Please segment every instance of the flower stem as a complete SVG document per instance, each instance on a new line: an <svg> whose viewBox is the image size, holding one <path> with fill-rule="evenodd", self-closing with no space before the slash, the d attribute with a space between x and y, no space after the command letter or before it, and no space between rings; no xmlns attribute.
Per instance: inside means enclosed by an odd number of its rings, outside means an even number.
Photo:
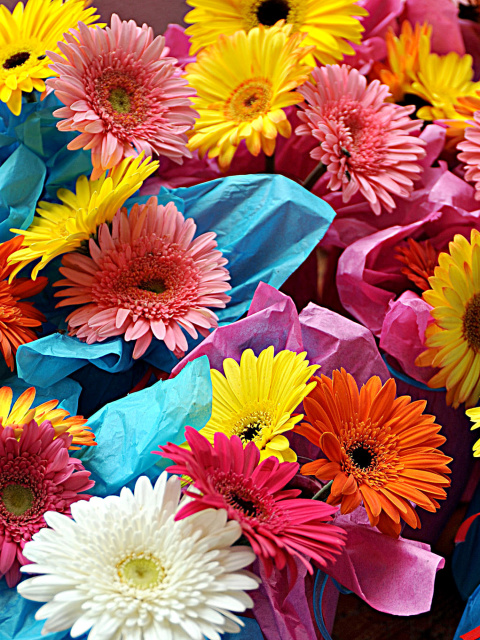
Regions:
<svg viewBox="0 0 480 640"><path fill-rule="evenodd" d="M37 101L37 96L35 92L24 92L23 95L25 95L27 104L28 103L36 103Z"/></svg>
<svg viewBox="0 0 480 640"><path fill-rule="evenodd" d="M326 167L321 161L310 173L302 184L303 187L309 191L311 191L320 177L326 171Z"/></svg>
<svg viewBox="0 0 480 640"><path fill-rule="evenodd" d="M270 174L274 174L276 173L275 168L275 155L274 153L270 156L265 155L265 173Z"/></svg>
<svg viewBox="0 0 480 640"><path fill-rule="evenodd" d="M326 502L330 494L332 485L333 484L333 480L331 480L325 485L313 496L313 500L317 500Z"/></svg>

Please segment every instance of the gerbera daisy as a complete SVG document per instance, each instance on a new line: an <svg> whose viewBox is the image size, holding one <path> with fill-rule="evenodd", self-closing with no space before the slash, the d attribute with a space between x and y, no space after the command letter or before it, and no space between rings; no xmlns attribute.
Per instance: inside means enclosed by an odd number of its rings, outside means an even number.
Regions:
<svg viewBox="0 0 480 640"><path fill-rule="evenodd" d="M387 63L374 63L374 72L383 84L387 85L392 95L388 100L394 102L401 102L404 98L406 93L410 93L412 83L415 79L419 66L419 53L420 41L425 38L430 42L432 27L426 23L422 25L416 23L414 29L409 21L405 20L402 24L400 33L397 37L391 27L387 32L385 38L387 50Z"/></svg>
<svg viewBox="0 0 480 640"><path fill-rule="evenodd" d="M420 42L418 70L415 79L410 88L410 92L417 95L431 105L420 108L417 112L417 116L426 120L460 119L459 115L455 110L455 103L459 97L471 95L480 89L480 83L472 81L474 74L472 57L468 54L461 56L455 52L450 52L446 55L440 56L430 51L430 39L424 37Z"/></svg>
<svg viewBox="0 0 480 640"><path fill-rule="evenodd" d="M94 7L88 7L89 2L84 0L28 0L25 5L19 1L11 14L4 4L0 5L0 23L3 27L0 31L0 100L5 103L15 115L20 115L22 102L22 92L45 91L44 79L53 75L48 66L50 62L45 53L49 49L58 53L58 44L66 30L77 26L78 20L88 25L96 22L99 17Z"/></svg>
<svg viewBox="0 0 480 640"><path fill-rule="evenodd" d="M9 264L16 265L11 274L10 279L24 267L35 260L41 259L32 270L32 280L36 279L38 272L57 256L78 249L95 234L99 225L105 222L109 223L123 203L139 189L145 179L158 168L158 162L144 161L142 155L135 159L127 158L109 172L104 174L97 180L90 182L86 176L79 176L76 185L76 194L64 188L57 191L57 195L62 204L46 202L40 202L34 219L28 230L11 229L11 231L23 235L23 242L21 248L11 255L8 260Z"/></svg>
<svg viewBox="0 0 480 640"><path fill-rule="evenodd" d="M184 79L180 77L176 59L164 57L165 37L154 38L152 29L146 25L140 28L133 20L122 22L115 13L111 20L111 28L89 28L80 23L77 31L65 35L66 43L60 43L59 47L66 60L61 56L48 52L54 63L50 68L60 76L48 81L47 85L55 90L55 94L66 106L54 112L54 116L65 119L56 125L60 131L80 131L80 135L68 144L69 149L92 149L93 181L103 172L115 166L125 157L143 151L148 155L155 153L181 164L184 157L192 157L186 147L187 139L185 134L193 125L196 115L188 98L193 93Z"/></svg>
<svg viewBox="0 0 480 640"><path fill-rule="evenodd" d="M69 412L57 407L60 401L53 399L32 408L36 393L35 387L29 388L22 393L12 406L13 393L10 387L0 387L0 424L4 427L11 427L16 438L20 438L26 425L33 420L39 424L47 421L54 428L54 438L67 434L71 439L70 450L75 450L83 446L95 446L95 436L86 424L87 420L80 415L70 416Z"/></svg>
<svg viewBox="0 0 480 640"><path fill-rule="evenodd" d="M306 352L298 354L287 350L280 351L274 357L274 348L271 346L261 352L257 358L250 348L242 353L240 364L229 357L223 361L224 375L215 369L211 369L213 391L211 419L200 432L213 444L215 432L223 432L228 436L237 435L245 445L252 440L260 450L261 460L274 455L281 461L296 461L296 456L284 434L303 418L303 414L292 414L316 384L308 381L317 369L319 365L311 365L305 360Z"/></svg>
<svg viewBox="0 0 480 640"><path fill-rule="evenodd" d="M275 25L278 21L283 20L290 24L294 32L300 32L306 35L306 44L314 46L314 56L323 64L331 63L342 60L344 55L353 55L354 51L349 42L360 43L364 28L357 18L368 15L367 11L353 0L324 0L320 3L316 0L187 0L187 4L195 8L184 17L186 23L193 23L185 30L192 40L191 53L195 53L200 48L213 44L222 35L230 35L240 30L248 31L260 25L268 27Z"/></svg>
<svg viewBox="0 0 480 640"><path fill-rule="evenodd" d="M181 491L179 479L163 473L153 487L144 475L137 480L134 493L124 487L119 496L95 497L89 501L72 505L72 520L60 514L46 514L46 520L51 529L43 529L26 545L24 553L34 564L25 566L21 571L42 574L22 582L18 588L21 595L31 600L47 603L37 611L36 618L45 621L42 633L61 631L71 628L71 636L77 637L91 630L88 637L100 640L160 640L220 640L220 632L238 632L241 622L232 612L242 612L254 604L245 591L258 588L257 578L241 570L256 558L247 546L230 546L240 537L241 529L237 522L227 520L225 511L208 510L180 521L175 521Z"/></svg>
<svg viewBox="0 0 480 640"><path fill-rule="evenodd" d="M479 110L474 113L473 120L468 123L472 126L466 128L464 134L465 140L458 145L458 149L463 152L458 155L458 159L466 164L465 169L465 179L475 183L475 199L480 200L480 102L480 95L476 100Z"/></svg>
<svg viewBox="0 0 480 640"><path fill-rule="evenodd" d="M339 553L344 542L342 529L329 524L336 510L322 502L309 499L298 499L301 490L285 490L286 486L298 472L298 463L280 462L273 456L260 463L260 452L252 441L245 446L238 436L227 437L224 433L216 433L213 445L193 428L186 426L186 437L190 450L171 444L160 447L161 454L176 463L166 471L188 476L195 490L186 492L191 499L177 514L177 519L185 518L209 508L225 509L229 518L239 522L242 532L263 564L269 577L274 566L281 570L288 565L295 574L295 558L297 558L313 573L309 558L324 568Z"/></svg>
<svg viewBox="0 0 480 640"><path fill-rule="evenodd" d="M63 513L66 517L70 515L70 506L77 501L87 500L90 496L80 493L92 487L95 483L89 479L90 473L85 470L80 460L68 456L68 448L72 440L71 435L65 434L56 437L55 431L50 422L46 421L39 425L33 420L24 425L19 440L11 427L0 426L0 578L5 576L9 587L15 586L20 581L20 566L29 563L23 554L24 546L35 533L46 526L44 516L47 511Z"/></svg>
<svg viewBox="0 0 480 640"><path fill-rule="evenodd" d="M347 203L358 190L366 198L375 214L380 215L382 205L388 211L392 211L396 205L392 195L408 197L421 170L419 161L425 154L423 141L409 134L418 130L420 122L409 118L415 107L404 107L386 102L390 94L387 86L374 79L367 87L367 80L359 71L346 66L335 65L315 69L312 74L315 83L307 82L300 90L309 104L297 113L303 124L296 129L297 135L311 135L321 143L311 151L311 156L325 165L330 175L329 189L334 191L342 189L343 201Z"/></svg>
<svg viewBox="0 0 480 640"><path fill-rule="evenodd" d="M423 293L423 297L432 307L431 314L435 321L427 327L425 343L427 350L416 359L416 365L439 367L440 371L429 380L429 386L434 388L447 387L447 404L452 404L455 409L464 401L467 407L473 407L480 399L480 232L473 228L470 241L458 233L449 245L448 253L440 253L434 275L429 281L431 288Z"/></svg>
<svg viewBox="0 0 480 640"><path fill-rule="evenodd" d="M470 419L473 423L472 430L480 428L480 407L474 407L466 411L466 414ZM473 453L474 457L480 457L480 439L473 445Z"/></svg>
<svg viewBox="0 0 480 640"><path fill-rule="evenodd" d="M167 347L179 357L187 350L188 344L182 328L195 339L198 331L205 337L217 324L217 316L207 307L224 308L230 297L224 293L232 287L226 282L230 277L224 266L227 261L217 249L214 233L205 233L193 239L197 227L192 219L185 220L172 202L165 207L158 205L154 197L145 205L134 205L129 216L125 208L118 212L113 220L111 233L106 223L99 227L97 242L90 238L89 245L90 257L74 252L63 257L60 272L67 278L54 284L68 288L55 294L66 298L56 306L83 305L67 317L69 333L89 343L100 342L112 336L123 335L126 341L135 340L134 359L142 356L154 338L164 341Z"/></svg>
<svg viewBox="0 0 480 640"><path fill-rule="evenodd" d="M227 170L238 146L243 139L250 153L257 156L262 149L267 156L271 156L275 149L277 133L288 138L291 134L291 126L283 109L303 101L302 97L295 89L306 80L312 68L299 62L311 48L300 47L303 37L300 33L290 36L291 26L282 27L278 25L269 29L260 26L248 32L240 31L231 36L221 36L215 44L199 54L197 62L187 65L187 80L197 93L192 102L201 116L196 122L189 144L190 150L197 150L202 158L208 150L208 157L217 157L222 170Z"/></svg>
<svg viewBox="0 0 480 640"><path fill-rule="evenodd" d="M0 350L8 367L13 371L15 364L14 357L19 346L32 341L36 339L38 330L46 319L42 313L35 309L31 302L23 302L23 298L34 296L43 290L47 283L47 278L40 278L35 282L26 278L20 278L14 279L9 283L8 279L15 267L7 264L8 258L21 247L23 238L19 236L1 244L0 245Z"/></svg>
<svg viewBox="0 0 480 640"><path fill-rule="evenodd" d="M419 517L410 502L434 513L439 506L438 500L447 497L443 487L450 485L448 463L452 460L436 448L446 441L439 433L441 427L435 423L435 416L423 414L427 401L412 401L409 396L396 397L396 384L392 378L383 385L377 376L372 377L360 389L352 376L342 369L334 372L332 379L322 375L313 391L304 402L306 421L294 429L321 448L326 457L303 465L301 474L314 475L320 480L333 481L328 501L331 505L341 504L341 513L350 513L363 502L371 524L387 535L398 536L401 529L401 518L414 528L421 526Z"/></svg>
<svg viewBox="0 0 480 640"><path fill-rule="evenodd" d="M421 290L425 291L430 288L429 277L434 275L434 270L438 263L438 252L434 247L429 240L418 242L411 238L407 238L407 245L400 245L395 248L396 253L395 257L405 265L400 271Z"/></svg>

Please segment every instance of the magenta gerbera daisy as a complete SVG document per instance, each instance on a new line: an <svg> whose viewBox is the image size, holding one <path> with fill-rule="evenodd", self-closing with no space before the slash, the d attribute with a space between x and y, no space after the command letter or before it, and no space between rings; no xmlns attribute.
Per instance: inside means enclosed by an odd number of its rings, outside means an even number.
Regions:
<svg viewBox="0 0 480 640"><path fill-rule="evenodd" d="M298 473L298 463L280 462L276 457L269 457L259 464L260 451L252 441L245 448L239 436L227 437L224 433L216 432L213 445L193 428L186 427L186 438L191 451L170 443L160 447L161 454L175 462L167 471L187 476L192 480L195 491L186 491L192 499L181 509L176 519L181 519L207 508L225 509L229 518L238 521L242 528L242 532L270 576L274 564L279 570L288 565L295 574L295 557L299 558L312 574L312 568L307 558L314 561L323 567L334 560L344 543L344 531L329 523L336 510L325 503L296 497L302 492L294 489L285 490L285 486Z"/></svg>
<svg viewBox="0 0 480 640"><path fill-rule="evenodd" d="M69 333L88 343L100 342L110 337L122 335L126 341L135 341L133 358L142 357L154 337L162 342L180 358L188 348L187 340L182 328L195 339L199 333L205 337L217 324L217 315L209 308L224 308L230 297L224 293L231 288L227 281L231 278L224 265L228 262L216 248L215 233L209 232L194 238L196 225L192 219L185 219L172 202L162 207L153 196L145 205L134 205L128 216L126 209L119 210L113 219L111 232L107 224L102 224L98 231L98 241L89 239L89 256L74 252L63 256L60 272L67 278L53 285L67 288L55 294L65 298L57 306L82 305L67 316Z"/></svg>
<svg viewBox="0 0 480 640"><path fill-rule="evenodd" d="M54 63L49 67L59 75L47 81L47 85L54 89L56 95L66 106L55 111L54 116L64 119L56 125L61 131L80 131L80 135L67 146L71 149L92 149L93 180L97 179L104 171L113 167L125 157L144 151L147 155L158 154L181 164L184 157L191 157L190 151L186 148L187 138L185 134L192 126L197 116L188 97L194 93L180 75L180 69L175 58L165 56L165 38L161 36L154 38L152 29L146 25L138 27L134 21L122 21L115 13L111 19L111 26L104 29L97 27L90 28L80 22L78 26L79 31L73 30L63 36L66 42L58 45L64 57L51 52L49 54Z"/></svg>
<svg viewBox="0 0 480 640"><path fill-rule="evenodd" d="M57 436L50 421L45 421L39 425L34 420L24 425L18 441L13 428L0 426L0 578L5 576L8 586L13 587L20 581L20 566L28 563L22 552L25 545L37 531L47 526L43 515L48 511L56 511L70 516L70 505L76 501L90 499L89 495L79 494L95 485L89 478L90 472L85 470L80 460L69 457L68 449L72 442L72 436L67 433Z"/></svg>
<svg viewBox="0 0 480 640"><path fill-rule="evenodd" d="M467 126L464 133L465 139L458 145L458 149L463 152L458 155L458 159L466 163L465 170L465 179L475 183L475 199L480 200L480 110L474 113L474 121L468 123L472 126Z"/></svg>
<svg viewBox="0 0 480 640"><path fill-rule="evenodd" d="M367 79L357 71L345 65L327 65L312 72L314 83L308 82L299 89L307 103L297 114L303 122L296 130L297 135L311 135L320 141L320 145L311 151L311 156L325 165L330 177L328 188L334 191L342 189L343 202L348 202L353 195L359 191L366 198L375 214L380 214L382 205L390 213L396 205L392 195L408 197L414 187L413 182L422 171L419 160L425 156L424 142L410 133L420 131L421 121L410 119L409 115L414 112L414 107L405 107L384 101L390 96L388 87L375 80L367 86Z"/></svg>

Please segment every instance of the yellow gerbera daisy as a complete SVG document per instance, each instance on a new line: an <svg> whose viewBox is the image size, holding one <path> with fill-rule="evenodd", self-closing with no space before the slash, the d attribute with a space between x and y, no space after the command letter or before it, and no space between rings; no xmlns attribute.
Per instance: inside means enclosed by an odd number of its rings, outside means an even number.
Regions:
<svg viewBox="0 0 480 640"><path fill-rule="evenodd" d="M473 423L471 430L475 429L480 428L480 407L474 407L466 411L466 414L470 419ZM480 457L480 439L473 445L473 453L474 457Z"/></svg>
<svg viewBox="0 0 480 640"><path fill-rule="evenodd" d="M253 29L247 34L240 30L232 36L221 36L216 44L199 54L197 62L187 66L187 80L198 94L192 99L200 117L195 124L189 144L191 150L198 150L201 157L209 150L209 157L218 157L221 170L228 169L238 145L244 139L251 154L258 155L261 149L270 157L274 152L277 134L287 137L291 136L291 126L282 108L303 102L303 97L295 89L305 82L312 68L299 62L310 48L300 47L303 37L300 33L290 36L291 26L277 25L267 30L262 26Z"/></svg>
<svg viewBox="0 0 480 640"><path fill-rule="evenodd" d="M420 108L417 112L417 116L425 120L455 119L457 115L454 106L459 97L474 94L476 90L480 89L480 83L472 81L474 73L472 65L473 59L469 54L462 56L454 52L450 52L446 55L440 56L430 52L430 39L423 37L420 41L418 72L414 81L411 86L410 93L416 94L431 105Z"/></svg>
<svg viewBox="0 0 480 640"><path fill-rule="evenodd" d="M392 94L391 102L402 102L406 93L410 92L411 86L416 77L419 67L419 50L421 38L425 38L430 41L432 27L426 23L422 25L417 23L414 30L410 22L404 20L399 36L396 36L393 30L389 29L385 37L387 49L387 64L379 63L374 64L374 71L380 80L389 87Z"/></svg>
<svg viewBox="0 0 480 640"><path fill-rule="evenodd" d="M79 21L91 26L99 18L94 7L87 8L89 3L85 0L28 0L26 7L20 1L11 13L4 5L0 5L0 100L6 103L10 110L16 115L21 114L22 92L32 92L34 89L43 92L45 88L44 78L56 75L47 67L51 62L46 55L47 50L60 54L57 42L63 40L63 34L76 26Z"/></svg>
<svg viewBox="0 0 480 640"><path fill-rule="evenodd" d="M64 188L57 191L57 196L62 203L39 202L35 218L27 230L11 229L11 231L24 236L22 247L8 258L8 263L18 265L11 274L10 280L24 267L36 259L40 259L39 263L33 268L31 278L35 280L40 270L57 256L76 250L95 233L99 225L104 222L111 222L115 214L125 201L139 189L145 179L158 168L159 162L148 159L143 163L143 154L135 159L127 158L109 172L105 172L98 180L91 181L85 176L79 176L76 185L76 194Z"/></svg>
<svg viewBox="0 0 480 640"><path fill-rule="evenodd" d="M3 427L13 427L15 437L19 438L25 425L33 420L39 424L45 421L51 422L57 437L66 432L73 436L72 444L69 448L73 450L78 449L82 446L95 446L95 436L86 425L87 420L81 416L70 416L67 410L57 408L59 401L55 399L46 402L32 408L35 399L36 389L32 387L23 392L12 406L12 390L8 387L0 387L0 422Z"/></svg>
<svg viewBox="0 0 480 640"><path fill-rule="evenodd" d="M240 364L230 358L223 360L224 375L213 369L211 371L213 394L211 419L200 432L213 443L215 432L222 432L229 436L238 435L245 444L251 441L259 448L262 460L270 456L275 456L281 461L296 461L296 455L283 433L290 430L303 418L303 414L291 415L315 386L316 382L307 383L319 365L311 365L305 360L306 352L298 354L287 350L280 351L274 357L274 349L272 345L261 352L257 359L251 349L243 351Z"/></svg>
<svg viewBox="0 0 480 640"><path fill-rule="evenodd" d="M360 43L364 29L357 17L369 15L367 11L353 0L268 0L187 0L187 4L195 8L185 16L185 21L192 24L185 32L191 36L192 45L191 50L192 55L200 48L213 44L220 35L230 35L240 30L249 31L259 25L272 26L280 20L284 20L292 26L294 32L302 32L306 34L306 44L315 46L313 54L323 64L331 64L342 60L343 56L355 53L349 42Z"/></svg>
<svg viewBox="0 0 480 640"><path fill-rule="evenodd" d="M426 351L416 359L417 366L430 366L439 367L440 371L429 380L429 386L435 388L446 386L447 390L447 404L452 404L455 409L464 401L467 407L475 406L480 397L480 232L473 228L470 243L464 236L457 234L449 245L449 252L439 254L439 263L429 281L431 288L423 293L424 299L433 307L431 314L435 321L426 330Z"/></svg>

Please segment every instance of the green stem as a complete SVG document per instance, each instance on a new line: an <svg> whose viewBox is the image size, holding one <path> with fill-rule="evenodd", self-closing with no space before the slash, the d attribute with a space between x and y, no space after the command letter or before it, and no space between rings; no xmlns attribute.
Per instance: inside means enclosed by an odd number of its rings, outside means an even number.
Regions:
<svg viewBox="0 0 480 640"><path fill-rule="evenodd" d="M332 485L333 484L333 480L331 480L325 485L313 496L313 500L317 500L326 502L330 494Z"/></svg>
<svg viewBox="0 0 480 640"><path fill-rule="evenodd" d="M270 174L274 174L276 173L275 168L275 155L274 153L270 156L265 155L265 173Z"/></svg>
<svg viewBox="0 0 480 640"><path fill-rule="evenodd" d="M37 96L36 92L24 92L24 94L26 98L26 102L29 103L36 103L37 101Z"/></svg>
<svg viewBox="0 0 480 640"><path fill-rule="evenodd" d="M320 177L326 171L326 167L321 161L310 173L302 184L303 187L309 191L311 191Z"/></svg>

